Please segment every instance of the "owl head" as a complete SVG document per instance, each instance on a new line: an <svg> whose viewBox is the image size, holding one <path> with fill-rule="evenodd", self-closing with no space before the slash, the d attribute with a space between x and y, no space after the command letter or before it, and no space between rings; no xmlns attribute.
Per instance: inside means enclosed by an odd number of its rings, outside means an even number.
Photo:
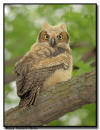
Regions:
<svg viewBox="0 0 100 130"><path fill-rule="evenodd" d="M66 30L66 26L67 25L63 24L56 26L52 26L46 23L46 25L45 23L39 35L38 40L39 42L38 43L42 45L48 46L54 48L61 48L66 49L66 47L67 47L69 42L69 38L68 34Z"/></svg>

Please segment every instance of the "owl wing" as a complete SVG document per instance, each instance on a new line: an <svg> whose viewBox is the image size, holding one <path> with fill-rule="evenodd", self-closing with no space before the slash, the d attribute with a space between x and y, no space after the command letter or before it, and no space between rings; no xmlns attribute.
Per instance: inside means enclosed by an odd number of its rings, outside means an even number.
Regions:
<svg viewBox="0 0 100 130"><path fill-rule="evenodd" d="M36 46L32 49L35 49L33 50L28 53L21 59L20 58L20 62L19 60L15 66L15 69L14 69L16 76L17 93L19 97L22 97L28 90L29 92L29 87L31 86L27 86L25 85L27 81L27 76L30 72L30 70L31 72L33 68L34 70L35 65L36 67L43 56L44 58L43 51L41 48L41 46L34 45ZM34 55L33 53L34 50Z"/></svg>
<svg viewBox="0 0 100 130"><path fill-rule="evenodd" d="M15 67L16 78L17 94L20 98L21 99L19 105L20 107L27 106L29 104L30 104L35 101L35 99L36 95L39 90L39 85L40 85L38 81L37 80L38 75L37 75L38 73L32 68L32 64L34 64L34 60L36 59L29 54L27 57L25 57L18 62Z"/></svg>
<svg viewBox="0 0 100 130"><path fill-rule="evenodd" d="M27 90L29 89L24 87L24 86L26 82L26 76L30 71L32 65L32 61L33 59L30 54L26 57L23 57L20 61L19 60L15 66L14 70L16 75L16 81L17 89L17 93L19 97L24 96L22 95L26 93L25 92L29 91Z"/></svg>
<svg viewBox="0 0 100 130"><path fill-rule="evenodd" d="M55 57L55 56L51 58L47 58L39 62L38 66L35 67L37 68L41 68L48 67L46 68L51 67L58 65L63 64L64 68L67 69L68 69L72 62L72 56L70 55L61 54L59 55Z"/></svg>
<svg viewBox="0 0 100 130"><path fill-rule="evenodd" d="M66 66L68 69L68 59L66 59L66 56L62 55L56 57L48 58L45 59L41 61L37 64L34 65L34 58L30 55L27 56L29 57L25 57L27 58L18 62L15 68L16 75L17 75L16 79L17 89L17 93L18 95L21 99L19 105L21 107L30 105L34 104L36 96L40 89L43 85L44 81L49 77L50 77L50 75L56 71L56 70L61 68L66 69Z"/></svg>

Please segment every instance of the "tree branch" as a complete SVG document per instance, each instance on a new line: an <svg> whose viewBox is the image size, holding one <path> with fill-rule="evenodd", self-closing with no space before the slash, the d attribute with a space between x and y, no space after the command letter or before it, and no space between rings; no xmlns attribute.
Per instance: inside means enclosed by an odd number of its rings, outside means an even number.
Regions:
<svg viewBox="0 0 100 130"><path fill-rule="evenodd" d="M5 60L5 65L8 66L14 65L16 62L20 60L23 56L18 56L20 57L17 57L13 59L6 61Z"/></svg>
<svg viewBox="0 0 100 130"><path fill-rule="evenodd" d="M5 126L41 126L53 120L55 120L67 113L70 112L71 112L81 107L86 104L94 103L96 100L96 75L95 71L92 72L83 74L83 75L75 77L68 81L59 83L57 85L47 89L42 90L37 98L36 104L25 109L20 108L16 107L11 109L6 112L5 113Z"/></svg>
<svg viewBox="0 0 100 130"><path fill-rule="evenodd" d="M16 80L16 75L14 74L5 74L5 78L4 81L5 83L9 83L15 80Z"/></svg>
<svg viewBox="0 0 100 130"><path fill-rule="evenodd" d="M91 49L93 50L88 51L84 54L82 55L81 60L85 62L86 62L90 59L96 56L96 48Z"/></svg>

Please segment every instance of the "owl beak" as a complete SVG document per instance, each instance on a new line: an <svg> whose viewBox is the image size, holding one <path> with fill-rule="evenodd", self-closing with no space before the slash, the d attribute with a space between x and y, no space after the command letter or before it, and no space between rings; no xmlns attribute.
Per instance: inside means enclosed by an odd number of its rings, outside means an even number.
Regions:
<svg viewBox="0 0 100 130"><path fill-rule="evenodd" d="M56 39L55 38L51 38L50 43L50 44L53 48L56 44Z"/></svg>

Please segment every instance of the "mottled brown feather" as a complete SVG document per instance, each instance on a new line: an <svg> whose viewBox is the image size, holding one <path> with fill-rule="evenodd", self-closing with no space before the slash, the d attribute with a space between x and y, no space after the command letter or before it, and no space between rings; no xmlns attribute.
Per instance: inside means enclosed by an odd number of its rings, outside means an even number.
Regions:
<svg viewBox="0 0 100 130"><path fill-rule="evenodd" d="M27 67L31 67L30 66L23 64L24 66L23 70L21 66L21 65L20 63L18 67L18 64L15 69L15 70L17 73L19 69L21 70L22 69L22 70L18 76L17 74L17 82L16 80L17 86L17 92L18 96L22 99L21 100L19 105L22 106L20 107L32 104L34 104L35 98L36 92L37 94L37 90L40 86L40 88L42 87L45 80L53 73L58 69L63 68L64 70L64 64L60 64L52 67L47 67L39 69L33 69L32 67L32 71L30 68Z"/></svg>
<svg viewBox="0 0 100 130"><path fill-rule="evenodd" d="M65 57L62 53L62 50L61 52L62 56L59 55L60 53L60 51L56 53L58 53L58 56L57 58L54 53L52 53L52 57L48 58L48 56L43 60L38 60L38 65L34 63L36 63L37 62L36 59L37 57L37 59L43 56L41 54L38 58L38 55L34 55L31 53L28 54L16 64L15 70L16 76L17 92L18 95L21 99L19 105L20 107L27 106L34 104L37 92L38 92L38 88L44 87L43 86L43 84L47 78L58 69L62 69L61 68L65 69L66 62L65 64L63 63L67 61L66 60ZM49 54L51 55L50 52ZM58 60L55 60L56 59Z"/></svg>

